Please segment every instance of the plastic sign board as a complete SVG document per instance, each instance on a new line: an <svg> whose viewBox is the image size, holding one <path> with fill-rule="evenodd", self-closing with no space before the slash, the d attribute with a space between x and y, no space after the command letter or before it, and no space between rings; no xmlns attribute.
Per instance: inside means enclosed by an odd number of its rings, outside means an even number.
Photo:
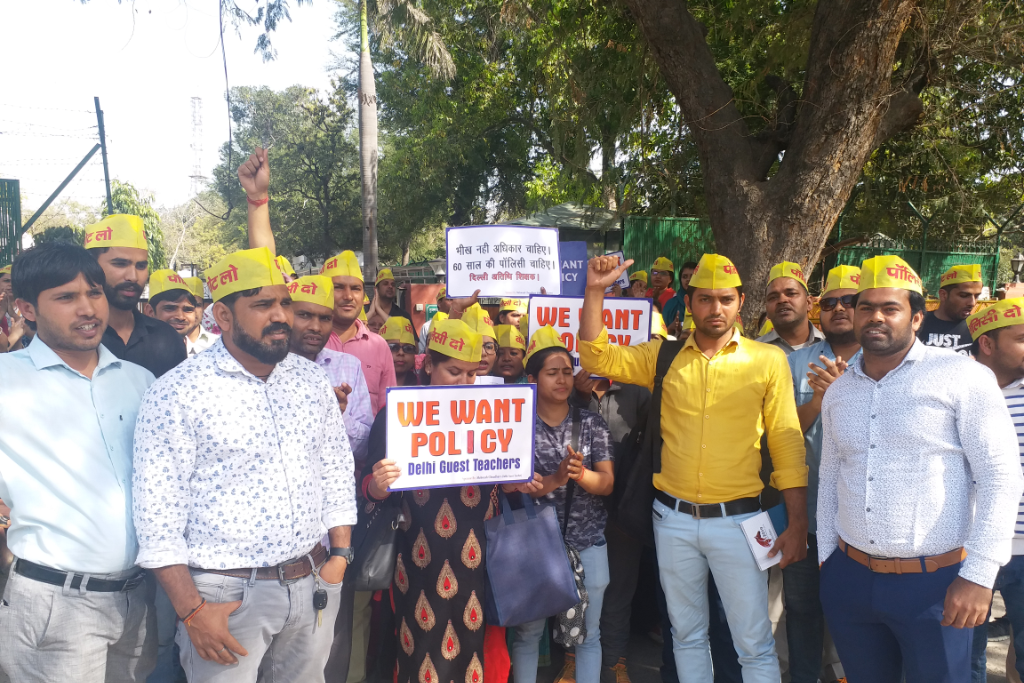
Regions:
<svg viewBox="0 0 1024 683"><path fill-rule="evenodd" d="M587 242L575 241L574 242L560 242L560 252L562 267L562 287L561 294L567 296L583 296L586 284L587 262Z"/></svg>
<svg viewBox="0 0 1024 683"><path fill-rule="evenodd" d="M387 390L387 458L396 462L402 474L390 487L391 491L503 483L518 483L532 480L536 405L536 386L528 385L478 385L405 387L392 387Z"/></svg>
<svg viewBox="0 0 1024 683"><path fill-rule="evenodd" d="M531 337L541 326L550 325L557 331L573 358L575 367L579 367L579 356L577 350L577 336L584 297L544 296L531 296L529 304L529 332ZM603 318L611 343L626 346L637 345L650 340L652 299L628 298L605 298Z"/></svg>
<svg viewBox="0 0 1024 683"><path fill-rule="evenodd" d="M561 293L561 264L557 229L497 225L491 226L453 227L446 229L446 276L447 298L470 297L477 289L482 297L524 297L541 292L542 287L549 293Z"/></svg>
<svg viewBox="0 0 1024 683"><path fill-rule="evenodd" d="M627 271L624 271L615 284L624 289L629 289L629 275ZM606 256L614 256L618 258L618 265L621 265L624 261L624 253L620 250L615 252L609 252ZM612 292L612 287L608 287L606 290L606 294Z"/></svg>

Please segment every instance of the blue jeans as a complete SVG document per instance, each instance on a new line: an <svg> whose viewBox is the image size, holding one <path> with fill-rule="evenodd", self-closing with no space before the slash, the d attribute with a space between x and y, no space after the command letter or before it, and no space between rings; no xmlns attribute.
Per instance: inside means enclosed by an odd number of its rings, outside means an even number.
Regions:
<svg viewBox="0 0 1024 683"><path fill-rule="evenodd" d="M1016 656L1016 668L1018 675L1024 676L1024 555L1016 555L1011 558L1010 562L999 570L994 588L1000 591L1004 601L1007 616L1013 629L1013 646ZM988 636L988 622L974 629L974 637L972 657L972 683L986 683L987 660L986 651Z"/></svg>
<svg viewBox="0 0 1024 683"><path fill-rule="evenodd" d="M580 552L584 573L584 579L589 601L585 614L585 622L587 633L584 643L575 647L576 659L576 680L580 683L599 683L602 660L602 652L600 638L600 622L605 590L610 582L607 546L603 538L600 542ZM514 634L511 655L516 683L536 683L539 655L539 645L546 619L542 619L514 627Z"/></svg>
<svg viewBox="0 0 1024 683"><path fill-rule="evenodd" d="M970 658L973 629L960 629L941 625L943 607L948 586L957 578L960 563L930 573L901 575L875 573L836 549L821 567L820 580L822 606L849 683L900 683L904 676L906 683L966 683L970 678Z"/></svg>
<svg viewBox="0 0 1024 683"><path fill-rule="evenodd" d="M819 572L816 536L809 533L807 558L783 568L783 588L786 610L786 633L788 641L791 683L817 683L821 669L824 640L824 617L819 594Z"/></svg>
<svg viewBox="0 0 1024 683"><path fill-rule="evenodd" d="M690 515L672 510L659 501L655 501L653 509L654 531L662 586L665 593L672 629L673 646L677 669L688 683L712 683L713 669L709 641L708 570L712 573L721 596L745 683L778 683L781 675L768 613L768 583L766 573L759 570L739 524L757 513L696 520Z"/></svg>

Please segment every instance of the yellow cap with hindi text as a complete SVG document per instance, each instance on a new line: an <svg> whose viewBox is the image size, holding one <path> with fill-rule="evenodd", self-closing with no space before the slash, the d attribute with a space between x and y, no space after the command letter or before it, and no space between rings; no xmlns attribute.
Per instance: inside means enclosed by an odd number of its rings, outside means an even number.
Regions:
<svg viewBox="0 0 1024 683"><path fill-rule="evenodd" d="M657 257L652 267L652 271L670 271L674 273L674 266L671 260L666 257Z"/></svg>
<svg viewBox="0 0 1024 683"><path fill-rule="evenodd" d="M941 275L940 282L940 288L952 285L971 282L982 282L982 270L980 264L963 264L954 266Z"/></svg>
<svg viewBox="0 0 1024 683"><path fill-rule="evenodd" d="M639 280L644 284L648 284L648 275L646 271L641 271L635 272L629 276L629 281L631 282Z"/></svg>
<svg viewBox="0 0 1024 683"><path fill-rule="evenodd" d="M205 298L205 291L204 284L201 278L196 276L183 278L189 289L196 299L201 300Z"/></svg>
<svg viewBox="0 0 1024 683"><path fill-rule="evenodd" d="M328 277L345 276L354 277L362 281L364 280L357 258L353 251L346 250L326 262L322 268L320 274Z"/></svg>
<svg viewBox="0 0 1024 683"><path fill-rule="evenodd" d="M900 257L893 255L882 255L866 259L861 266L860 281L857 288L858 293L868 289L881 288L899 288L923 294L922 283L917 273Z"/></svg>
<svg viewBox="0 0 1024 683"><path fill-rule="evenodd" d="M435 321L431 327L428 348L458 360L473 362L479 362L482 356L483 336L473 331L464 321L450 318L446 320Z"/></svg>
<svg viewBox="0 0 1024 683"><path fill-rule="evenodd" d="M215 302L233 293L267 286L284 285L285 281L280 266L267 247L250 249L237 251L224 257L206 272L208 286Z"/></svg>
<svg viewBox="0 0 1024 683"><path fill-rule="evenodd" d="M160 269L152 272L150 276L149 285L149 298L151 299L164 292L174 289L183 290L192 294L193 293L187 282L175 270L165 269Z"/></svg>
<svg viewBox="0 0 1024 683"><path fill-rule="evenodd" d="M774 326L771 320L766 319L764 323L758 333L758 337L764 336L774 329Z"/></svg>
<svg viewBox="0 0 1024 683"><path fill-rule="evenodd" d="M391 269L389 268L382 268L378 273L375 281L375 285L379 285L382 281L389 280L394 280L395 278Z"/></svg>
<svg viewBox="0 0 1024 683"><path fill-rule="evenodd" d="M715 254L703 254L697 266L693 272L688 286L693 288L716 289L740 287L742 283L735 265L726 257Z"/></svg>
<svg viewBox="0 0 1024 683"><path fill-rule="evenodd" d="M335 305L334 298L334 289L332 280L328 277L321 275L307 275L296 279L288 284L288 290L293 301L298 301L315 304L333 310Z"/></svg>
<svg viewBox="0 0 1024 683"><path fill-rule="evenodd" d="M495 330L497 334L497 343L500 348L511 348L525 351L526 347L526 341L524 337L516 326L502 324L497 326Z"/></svg>
<svg viewBox="0 0 1024 683"><path fill-rule="evenodd" d="M529 313L525 313L520 317L518 329L520 333L524 339L529 339Z"/></svg>
<svg viewBox="0 0 1024 683"><path fill-rule="evenodd" d="M0 274L10 274L12 271L12 265L9 264L0 268Z"/></svg>
<svg viewBox="0 0 1024 683"><path fill-rule="evenodd" d="M993 330L1014 325L1024 324L1024 298L1019 297L1002 300L969 316L966 321L973 340L977 340L984 333Z"/></svg>
<svg viewBox="0 0 1024 683"><path fill-rule="evenodd" d="M276 258L277 262L283 273L291 277L295 272L289 261L282 255L278 255Z"/></svg>
<svg viewBox="0 0 1024 683"><path fill-rule="evenodd" d="M438 292L435 299L436 301L440 301L440 300L445 298L446 294L446 287L442 286Z"/></svg>
<svg viewBox="0 0 1024 683"><path fill-rule="evenodd" d="M526 354L525 359L527 361L536 353L544 349L554 347L559 347L565 349L566 347L557 331L551 325L545 325L537 330L531 338Z"/></svg>
<svg viewBox="0 0 1024 683"><path fill-rule="evenodd" d="M797 263L785 261L775 265L771 268L768 282L770 283L776 279L786 277L797 280L807 291L807 282L802 267Z"/></svg>
<svg viewBox="0 0 1024 683"><path fill-rule="evenodd" d="M861 269L855 266L847 265L840 265L833 268L828 272L825 286L823 291L823 295L838 289L852 289L856 290L859 288Z"/></svg>
<svg viewBox="0 0 1024 683"><path fill-rule="evenodd" d="M104 218L99 222L85 227L85 241L84 245L86 249L112 247L122 247L147 249L147 240L142 217L126 214L114 214Z"/></svg>
<svg viewBox="0 0 1024 683"><path fill-rule="evenodd" d="M481 335L495 339L497 336L493 327L493 323L486 310L481 307L477 302L463 312L462 319L472 330Z"/></svg>
<svg viewBox="0 0 1024 683"><path fill-rule="evenodd" d="M380 336L389 342L393 341L403 344L415 344L416 342L411 321L406 318L398 316L392 316L387 319L379 331Z"/></svg>
<svg viewBox="0 0 1024 683"><path fill-rule="evenodd" d="M526 314L527 310L527 301L521 299L503 298L500 305L499 312L512 311Z"/></svg>
<svg viewBox="0 0 1024 683"><path fill-rule="evenodd" d="M651 315L651 328L650 332L652 336L657 335L666 340L669 335L662 314L656 310L652 310Z"/></svg>

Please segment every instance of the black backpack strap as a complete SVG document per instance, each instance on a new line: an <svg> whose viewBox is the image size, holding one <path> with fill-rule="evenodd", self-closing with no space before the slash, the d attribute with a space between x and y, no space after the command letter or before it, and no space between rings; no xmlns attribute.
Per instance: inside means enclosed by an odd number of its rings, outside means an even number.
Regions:
<svg viewBox="0 0 1024 683"><path fill-rule="evenodd" d="M579 439L581 428L581 410L578 406L572 407L571 446L574 452L579 452ZM575 488L576 483L574 479L569 479L566 486L566 497L564 518L562 528L562 535L564 540L566 535Z"/></svg>
<svg viewBox="0 0 1024 683"><path fill-rule="evenodd" d="M663 441L660 428L663 381L669 369L677 356L685 345L685 341L677 341L667 340L661 343L657 359L653 390L647 417L647 426L645 430L643 451L652 453L653 459L653 471L658 474L661 470L661 453Z"/></svg>

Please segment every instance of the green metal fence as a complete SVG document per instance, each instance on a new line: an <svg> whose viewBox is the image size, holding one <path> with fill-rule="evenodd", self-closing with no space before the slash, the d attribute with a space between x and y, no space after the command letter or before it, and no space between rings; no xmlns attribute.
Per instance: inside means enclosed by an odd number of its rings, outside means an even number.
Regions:
<svg viewBox="0 0 1024 683"><path fill-rule="evenodd" d="M901 257L920 274L927 293L937 297L941 275L951 267L964 264L981 264L983 281L993 294L997 286L996 280L999 264L999 254L995 243L966 243L936 244L930 243L925 251L917 247L908 247L897 241L886 238L877 238L866 244L844 247L837 253L834 263L829 265L859 265L865 259L884 254L893 254Z"/></svg>
<svg viewBox="0 0 1024 683"><path fill-rule="evenodd" d="M625 231L623 249L625 257L635 259L635 264L631 267L630 272L641 270L649 271L655 259L661 256L666 256L678 266L685 261L697 261L703 253L715 253L715 244L709 222L705 219L689 217L663 217L627 216L624 222Z"/></svg>
<svg viewBox="0 0 1024 683"><path fill-rule="evenodd" d="M0 266L10 264L20 250L20 242L17 238L21 228L20 191L20 181L11 179L0 179Z"/></svg>

